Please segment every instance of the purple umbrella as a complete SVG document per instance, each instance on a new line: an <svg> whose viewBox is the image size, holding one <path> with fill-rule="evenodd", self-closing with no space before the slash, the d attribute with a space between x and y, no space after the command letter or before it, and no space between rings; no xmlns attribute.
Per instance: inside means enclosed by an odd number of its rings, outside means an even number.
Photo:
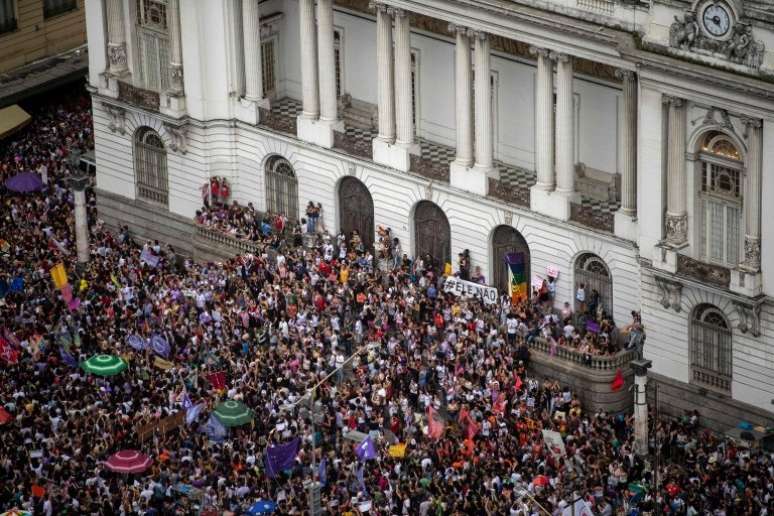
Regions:
<svg viewBox="0 0 774 516"><path fill-rule="evenodd" d="M43 188L43 184L41 179L36 173L28 172L22 172L6 180L5 185L9 190L20 193L27 193L37 191Z"/></svg>

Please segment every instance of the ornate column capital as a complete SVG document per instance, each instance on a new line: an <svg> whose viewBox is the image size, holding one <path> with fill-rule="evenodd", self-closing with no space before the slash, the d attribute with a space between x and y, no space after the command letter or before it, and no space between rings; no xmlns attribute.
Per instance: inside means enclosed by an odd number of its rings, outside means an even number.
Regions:
<svg viewBox="0 0 774 516"><path fill-rule="evenodd" d="M546 58L550 57L551 53L552 52L548 49L534 46L530 46L529 49L529 53L537 57L542 57Z"/></svg>
<svg viewBox="0 0 774 516"><path fill-rule="evenodd" d="M400 8L390 8L392 13L394 17L399 18L403 18L409 15L409 12L404 9Z"/></svg>
<svg viewBox="0 0 774 516"><path fill-rule="evenodd" d="M750 236L746 236L744 242L744 260L743 264L745 268L751 271L756 272L760 271L761 261L761 242L759 238L755 238Z"/></svg>
<svg viewBox="0 0 774 516"><path fill-rule="evenodd" d="M679 97L668 95L663 95L662 100L663 103L675 108L682 108L685 104L685 99Z"/></svg>
<svg viewBox="0 0 774 516"><path fill-rule="evenodd" d="M474 37L480 41L484 41L488 40L489 36L489 33L479 30L472 30L472 35L469 31L469 35L473 36Z"/></svg>
<svg viewBox="0 0 774 516"><path fill-rule="evenodd" d="M565 53L552 51L550 54L550 58L554 60L559 63L564 63L569 62L572 58L573 57Z"/></svg>
<svg viewBox="0 0 774 516"><path fill-rule="evenodd" d="M623 82L627 82L636 80L636 72L631 70L623 69L616 69L615 73L615 77L623 81Z"/></svg>
<svg viewBox="0 0 774 516"><path fill-rule="evenodd" d="M762 120L754 118L747 117L742 118L742 122L744 125L746 130L754 129L758 129L762 128Z"/></svg>
<svg viewBox="0 0 774 516"><path fill-rule="evenodd" d="M388 14L392 14L389 9L390 9L388 5L382 2L376 1L372 1L370 2L369 3L369 8L378 11Z"/></svg>
<svg viewBox="0 0 774 516"><path fill-rule="evenodd" d="M468 37L472 37L475 31L465 26L453 23L449 23L448 28L449 31L454 33L462 35Z"/></svg>

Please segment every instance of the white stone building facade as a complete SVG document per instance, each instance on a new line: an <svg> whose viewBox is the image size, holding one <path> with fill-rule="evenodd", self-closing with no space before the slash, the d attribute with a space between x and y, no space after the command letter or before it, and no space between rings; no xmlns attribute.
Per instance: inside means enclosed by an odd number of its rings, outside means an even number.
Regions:
<svg viewBox="0 0 774 516"><path fill-rule="evenodd" d="M631 310L640 311L648 334L645 348L665 406L674 412L697 408L718 427L743 417L759 423L774 420L774 224L774 204L763 202L774 193L774 26L765 2L657 0L647 3L600 0L377 0L86 0L100 214L110 225L129 224L139 236L161 238L194 255L197 235L192 218L202 203L201 189L211 176L228 177L236 200L300 219L307 201L321 202L327 230L365 230L373 240L376 224L390 227L410 255L429 253L444 261L468 248L474 263L499 287L504 280L503 252L514 249L527 253L531 280L546 278L547 267L558 269L557 302L571 301L580 281L599 288L605 305L620 325L629 322Z"/></svg>

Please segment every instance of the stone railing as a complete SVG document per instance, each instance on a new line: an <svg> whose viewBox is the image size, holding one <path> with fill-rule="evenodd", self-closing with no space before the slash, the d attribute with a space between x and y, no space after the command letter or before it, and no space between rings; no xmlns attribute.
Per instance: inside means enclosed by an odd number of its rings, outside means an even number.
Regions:
<svg viewBox="0 0 774 516"><path fill-rule="evenodd" d="M588 227L612 233L614 228L614 216L612 213L596 212L590 208L576 203L571 203L571 211L570 220L581 224Z"/></svg>
<svg viewBox="0 0 774 516"><path fill-rule="evenodd" d="M334 148L341 150L346 153L370 160L372 160L373 150L371 139L366 139L353 137L341 132L334 132Z"/></svg>
<svg viewBox="0 0 774 516"><path fill-rule="evenodd" d="M285 116L278 114L266 109L259 109L259 125L267 127L273 130L294 135L297 135L297 121L295 116Z"/></svg>
<svg viewBox="0 0 774 516"><path fill-rule="evenodd" d="M414 155L411 155L410 160L410 169L411 171L424 177L436 181L449 182L450 175L448 163L444 164L438 164L429 159Z"/></svg>
<svg viewBox="0 0 774 516"><path fill-rule="evenodd" d="M631 361L637 358L637 353L635 350L627 351L621 351L614 355L591 355L590 360L586 360L586 356L577 350L562 346L556 346L556 352L553 358L560 360L564 360L591 370L606 371L614 371L620 368L628 367ZM540 339L533 339L529 346L531 350L539 351L550 356L551 350L551 346L547 341Z"/></svg>
<svg viewBox="0 0 774 516"><path fill-rule="evenodd" d="M196 225L196 237L204 243L225 248L233 252L234 255L246 253L257 254L261 254L261 245L258 243L238 238L227 234L218 229L200 225Z"/></svg>
<svg viewBox="0 0 774 516"><path fill-rule="evenodd" d="M677 261L677 274L690 278L703 283L706 283L724 288L728 288L730 284L730 269L720 266L699 261L684 255L678 254Z"/></svg>
<svg viewBox="0 0 774 516"><path fill-rule="evenodd" d="M155 111L159 111L160 101L159 94L156 92L139 88L119 80L118 85L119 88L118 95L119 100Z"/></svg>
<svg viewBox="0 0 774 516"><path fill-rule="evenodd" d="M502 181L494 178L488 178L488 191L487 195L496 199L509 203L526 207L530 207L530 190L516 187L509 185Z"/></svg>

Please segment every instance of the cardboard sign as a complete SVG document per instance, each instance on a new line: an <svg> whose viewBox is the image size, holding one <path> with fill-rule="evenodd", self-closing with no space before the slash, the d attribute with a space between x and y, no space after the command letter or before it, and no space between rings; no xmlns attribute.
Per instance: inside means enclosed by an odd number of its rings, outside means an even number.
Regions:
<svg viewBox="0 0 774 516"><path fill-rule="evenodd" d="M543 437L545 445L554 457L558 458L566 456L566 450L560 433L552 430L542 430Z"/></svg>
<svg viewBox="0 0 774 516"><path fill-rule="evenodd" d="M155 431L157 431L161 434L164 435L184 425L186 410L180 410L174 414L166 417L158 421L153 421L147 424L140 426L135 429L139 442L141 443L151 438Z"/></svg>
<svg viewBox="0 0 774 516"><path fill-rule="evenodd" d="M547 265L546 268L546 272L547 276L553 278L557 278L559 274L559 271L557 267L553 265Z"/></svg>
<svg viewBox="0 0 774 516"><path fill-rule="evenodd" d="M479 297L483 300L485 304L497 304L498 300L498 295L496 287L491 287L468 281L462 280L456 277L448 276L444 283L444 291L459 296L470 296Z"/></svg>

